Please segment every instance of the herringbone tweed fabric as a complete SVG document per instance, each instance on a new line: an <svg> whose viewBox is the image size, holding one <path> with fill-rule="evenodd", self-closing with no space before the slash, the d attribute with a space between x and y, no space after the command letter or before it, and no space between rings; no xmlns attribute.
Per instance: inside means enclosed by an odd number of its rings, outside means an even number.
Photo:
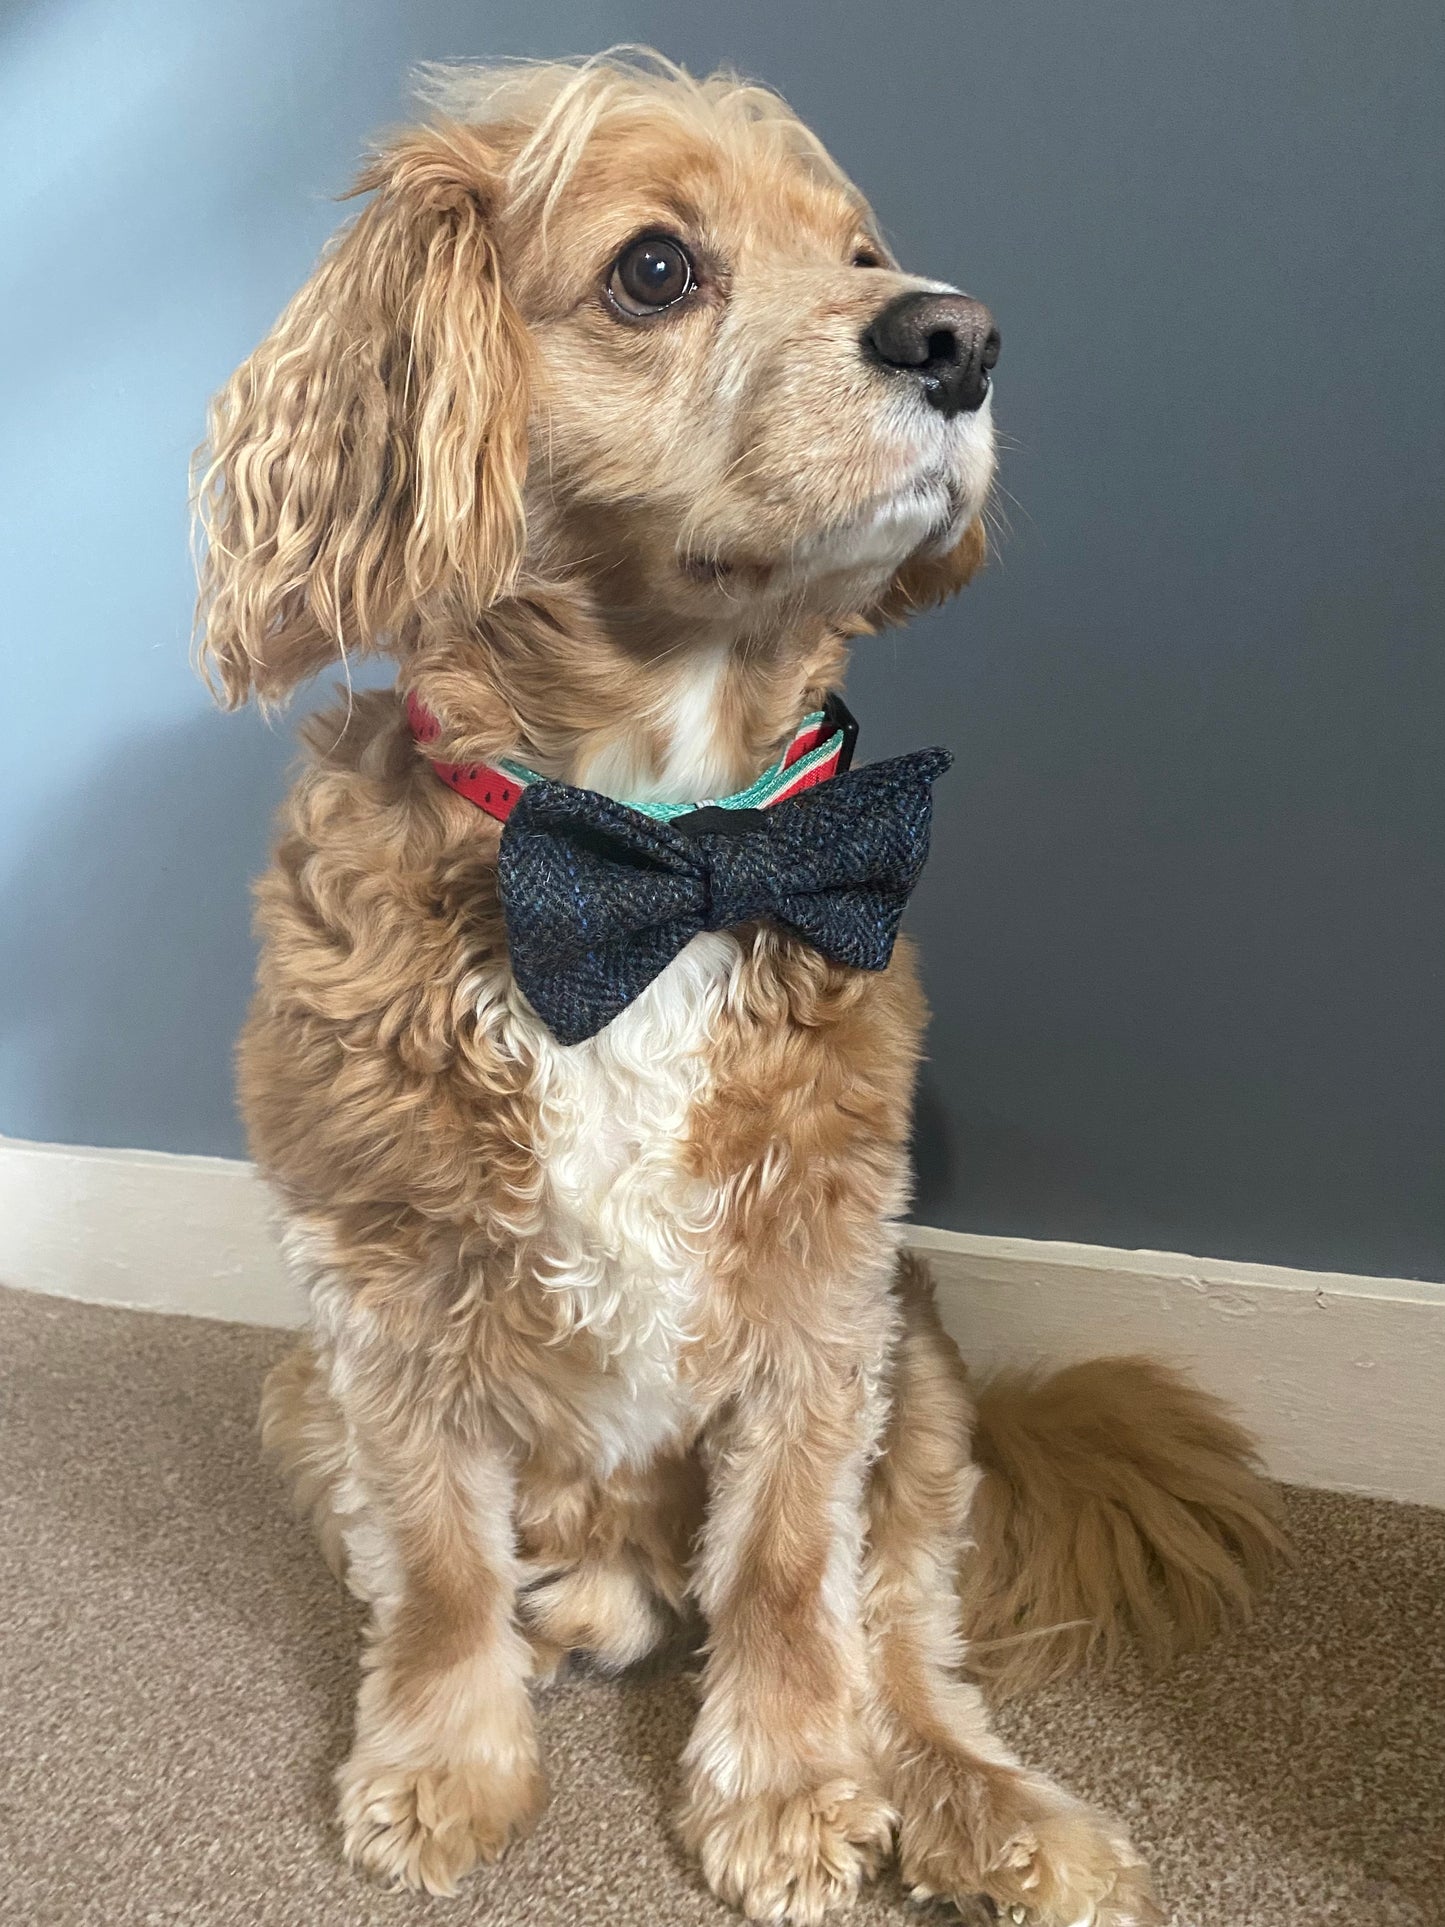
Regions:
<svg viewBox="0 0 1445 1927"><path fill-rule="evenodd" d="M593 791L547 781L528 786L512 811L500 845L498 874L514 976L533 1006L563 1044L576 1043L600 1030L637 997L696 934L766 919L778 924L844 965L875 971L887 966L904 908L927 857L934 781L953 760L945 750L917 752L839 775L767 810L710 810L690 829L688 816L663 824Z"/></svg>

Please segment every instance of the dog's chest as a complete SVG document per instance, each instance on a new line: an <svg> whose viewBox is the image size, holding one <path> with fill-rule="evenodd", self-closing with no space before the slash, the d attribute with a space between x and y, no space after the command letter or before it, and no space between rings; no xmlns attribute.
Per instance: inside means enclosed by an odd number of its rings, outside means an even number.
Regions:
<svg viewBox="0 0 1445 1927"><path fill-rule="evenodd" d="M538 1249L537 1279L562 1327L590 1341L598 1366L588 1377L585 1415L607 1460L646 1458L686 1422L689 1392L678 1365L705 1290L709 1242L719 1215L717 1191L685 1168L685 1140L693 1110L710 1086L712 1041L739 949L726 933L698 936L637 1001L594 1038L565 1049L545 1035L534 1041L537 1153L542 1167L545 1221Z"/></svg>

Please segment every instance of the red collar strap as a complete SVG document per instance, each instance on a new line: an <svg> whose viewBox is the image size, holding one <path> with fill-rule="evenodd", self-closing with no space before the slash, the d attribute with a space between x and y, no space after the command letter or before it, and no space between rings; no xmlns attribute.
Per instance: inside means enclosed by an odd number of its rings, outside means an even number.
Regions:
<svg viewBox="0 0 1445 1927"><path fill-rule="evenodd" d="M859 726L837 693L830 693L823 708L803 718L781 759L746 788L730 796L685 803L628 802L630 808L661 821L671 821L704 806L732 809L766 809L849 768ZM523 764L504 758L495 764L432 761L433 770L448 787L500 822L505 823L526 787L546 779ZM440 735L440 723L412 691L406 698L408 719L414 739L424 747Z"/></svg>

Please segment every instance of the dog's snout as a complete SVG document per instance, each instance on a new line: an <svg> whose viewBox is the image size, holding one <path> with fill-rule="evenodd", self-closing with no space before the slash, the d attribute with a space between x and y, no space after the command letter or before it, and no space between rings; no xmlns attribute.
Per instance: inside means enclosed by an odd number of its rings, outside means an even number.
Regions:
<svg viewBox="0 0 1445 1927"><path fill-rule="evenodd" d="M947 417L979 409L988 391L991 371L1000 356L1000 334L987 307L965 294L908 291L889 302L874 318L862 337L863 352L872 360L919 377L927 402Z"/></svg>

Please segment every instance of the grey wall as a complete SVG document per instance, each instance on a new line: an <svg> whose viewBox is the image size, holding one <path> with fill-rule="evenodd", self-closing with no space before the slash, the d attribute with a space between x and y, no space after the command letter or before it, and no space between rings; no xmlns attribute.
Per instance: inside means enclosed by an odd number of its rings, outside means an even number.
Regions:
<svg viewBox="0 0 1445 1927"><path fill-rule="evenodd" d="M1444 20L1437 2L985 0L604 4L49 4L0 16L3 440L0 601L8 716L0 768L0 1128L29 1137L239 1153L227 1062L251 972L245 897L289 757L285 731L210 714L186 667L185 463L209 392L249 348L309 266L364 135L400 112L400 75L416 57L584 51L624 37L654 41L695 66L726 58L779 84L868 189L907 261L960 281L995 305L1007 343L998 393L1010 533L987 580L953 608L863 651L851 686L873 755L937 739L955 747L933 864L914 914L937 1016L918 1129L923 1218L977 1230L1181 1249L1344 1269L1445 1277L1445 915L1440 532L1445 463Z"/></svg>

